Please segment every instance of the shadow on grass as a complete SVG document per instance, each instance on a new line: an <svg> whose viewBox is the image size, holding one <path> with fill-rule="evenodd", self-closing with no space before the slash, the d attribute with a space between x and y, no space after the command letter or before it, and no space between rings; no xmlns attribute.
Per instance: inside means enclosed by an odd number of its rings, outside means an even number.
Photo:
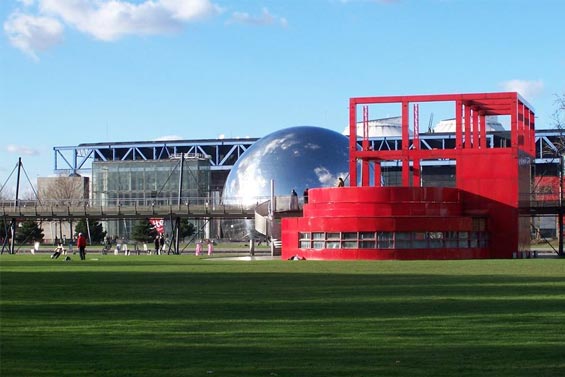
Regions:
<svg viewBox="0 0 565 377"><path fill-rule="evenodd" d="M563 375L565 371L562 351L565 328L565 281L561 276L465 275L406 273L385 274L262 272L225 272L225 266L197 265L202 270L175 271L176 266L167 266L172 271L79 271L85 266L59 267L54 271L2 271L0 376L188 376L199 375L248 376L503 376Z"/></svg>

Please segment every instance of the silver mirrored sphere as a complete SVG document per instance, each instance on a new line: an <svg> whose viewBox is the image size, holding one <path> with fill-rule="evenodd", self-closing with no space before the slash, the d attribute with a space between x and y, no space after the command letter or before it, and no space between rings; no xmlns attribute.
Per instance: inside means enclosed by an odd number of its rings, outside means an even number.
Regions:
<svg viewBox="0 0 565 377"><path fill-rule="evenodd" d="M293 189L301 196L305 188L328 187L335 186L339 177L348 178L349 138L339 133L325 128L309 126L299 126L276 131L258 140L240 157L229 173L223 191L222 200L223 204L236 204L251 208L270 199L272 179L274 182L274 196L289 196ZM249 234L253 232L253 221L245 221L245 227L241 222L232 222L228 225L223 227L224 233L231 238L241 238L241 232Z"/></svg>

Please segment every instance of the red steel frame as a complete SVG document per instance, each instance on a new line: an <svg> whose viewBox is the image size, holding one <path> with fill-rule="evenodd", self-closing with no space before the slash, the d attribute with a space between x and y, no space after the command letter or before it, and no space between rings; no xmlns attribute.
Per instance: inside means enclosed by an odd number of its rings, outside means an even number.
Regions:
<svg viewBox="0 0 565 377"><path fill-rule="evenodd" d="M409 186L410 161L414 164L414 174L419 175L419 161L423 159L454 159L459 158L467 151L486 151L486 116L501 115L509 115L511 119L511 146L520 150L531 156L535 156L535 140L534 113L530 106L515 92L498 93L424 95L373 97L361 97L351 98L349 108L350 158L349 165L351 186L357 186L357 172L356 165L358 160L362 161L364 171L371 161L378 163L385 160L402 160L402 186ZM409 124L409 105L424 102L455 102L456 142L456 149L446 150L422 150L419 145L417 133L414 133L413 149L410 149ZM362 150L357 150L357 105L390 104L399 102L402 107L402 150L388 151L372 151L364 145ZM369 185L368 175L363 175L362 187ZM381 179L374 179L378 183Z"/></svg>
<svg viewBox="0 0 565 377"><path fill-rule="evenodd" d="M533 110L516 92L498 93L452 94L350 98L349 187L339 188L311 189L309 193L309 203L304 205L304 218L282 219L282 258L300 255L307 259L449 259L472 258L510 258L528 250L529 244L529 218L520 218L519 209L530 197L530 164L535 154L535 119ZM477 223L486 224L482 230L488 232L489 244L468 244L464 249L451 245L440 250L429 246L420 250L410 249L392 250L343 247L335 242L328 243L336 249L304 248L298 235L317 234L335 235L339 232L368 232L372 231L403 232L471 232L477 229ZM418 124L418 104L426 102L453 102L455 106L455 149L432 150L420 148ZM368 141L368 104L401 104L402 112L402 148L398 150L371 151ZM454 189L420 187L420 163L426 159L455 159L456 171L456 185ZM510 116L510 146L489 149L486 143L486 117L494 115ZM381 187L381 166L382 161L402 161L402 184L398 187ZM363 106L363 135L357 135L357 108ZM414 136L409 136L409 106L414 104ZM361 178L357 169L361 162ZM375 180L370 182L371 170ZM358 149L358 139L363 141Z"/></svg>

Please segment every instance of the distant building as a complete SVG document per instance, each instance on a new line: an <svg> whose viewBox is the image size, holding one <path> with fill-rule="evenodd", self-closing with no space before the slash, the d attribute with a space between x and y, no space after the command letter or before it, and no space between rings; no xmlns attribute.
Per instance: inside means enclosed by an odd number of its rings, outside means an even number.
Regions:
<svg viewBox="0 0 565 377"><path fill-rule="evenodd" d="M393 137L402 137L401 118L399 115L394 117L390 117L378 119L368 120L367 124L368 128L368 138ZM357 134L364 134L363 130L364 126L364 122L357 122ZM342 133L342 134L349 136L349 126L347 126ZM410 135L412 135L412 131L410 131Z"/></svg>
<svg viewBox="0 0 565 377"><path fill-rule="evenodd" d="M453 119L448 119L440 121L434 126L433 131L439 133L444 132L455 133L456 127L456 122L455 118L451 118ZM486 118L486 132L505 131L504 127L498 120L498 116L490 116ZM470 130L473 131L472 124ZM463 123L464 126L464 120Z"/></svg>
<svg viewBox="0 0 565 377"><path fill-rule="evenodd" d="M43 206L72 205L80 205L86 202L90 196L90 181L89 177L76 175L70 176L44 177L38 177L37 182L37 188L38 198ZM44 241L50 243L55 243L55 240L64 240L71 241L74 235L74 225L77 224L70 221L44 221L41 225L45 236Z"/></svg>
<svg viewBox="0 0 565 377"><path fill-rule="evenodd" d="M181 156L184 156L182 175L182 191L180 195L180 204L185 205L200 200L210 199L210 184L211 180L210 157L199 154L175 154L168 159L137 161L103 161L95 160L92 164L92 198L91 205L104 207L111 206L125 206L178 205L181 173ZM124 220L122 221L104 221L105 229L109 237L130 237L134 220Z"/></svg>

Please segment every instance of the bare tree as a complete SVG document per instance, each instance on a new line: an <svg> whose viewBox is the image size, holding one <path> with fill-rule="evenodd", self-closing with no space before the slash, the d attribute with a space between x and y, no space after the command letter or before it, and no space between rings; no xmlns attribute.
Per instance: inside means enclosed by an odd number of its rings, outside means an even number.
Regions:
<svg viewBox="0 0 565 377"><path fill-rule="evenodd" d="M0 200L13 200L15 197L15 189L12 187L2 186L4 187L0 187Z"/></svg>
<svg viewBox="0 0 565 377"><path fill-rule="evenodd" d="M556 129L563 130L565 129L565 93L561 94L563 95L556 95L556 99L555 102L556 108L552 116L554 125Z"/></svg>
<svg viewBox="0 0 565 377"><path fill-rule="evenodd" d="M0 191L0 199L1 201L6 200L10 200L8 199L14 196L8 192L9 191L5 189L5 190Z"/></svg>
<svg viewBox="0 0 565 377"><path fill-rule="evenodd" d="M559 193L560 211L558 215L558 223L559 245L558 255L565 256L563 230L563 216L564 218L563 209L563 174L565 150L565 93L556 96L555 103L556 108L553 114L553 124L555 128L559 130L559 138L555 145L557 149L556 153L559 159L559 182L560 188Z"/></svg>
<svg viewBox="0 0 565 377"><path fill-rule="evenodd" d="M565 155L565 93L561 95L555 95L555 102L554 100L555 109L551 119L551 126L558 132L552 138L550 143L541 143L541 156L553 160L553 164L543 165L540 169L536 171L532 185L532 192L535 200L542 201L548 201L561 200L561 196L563 189L563 158ZM541 220L538 218L531 223L539 238L540 230L536 223Z"/></svg>
<svg viewBox="0 0 565 377"><path fill-rule="evenodd" d="M39 198L42 202L66 205L81 205L88 196L88 185L86 182L84 177L76 176L66 177L68 176L57 176L59 177L39 178L38 181L38 192Z"/></svg>

